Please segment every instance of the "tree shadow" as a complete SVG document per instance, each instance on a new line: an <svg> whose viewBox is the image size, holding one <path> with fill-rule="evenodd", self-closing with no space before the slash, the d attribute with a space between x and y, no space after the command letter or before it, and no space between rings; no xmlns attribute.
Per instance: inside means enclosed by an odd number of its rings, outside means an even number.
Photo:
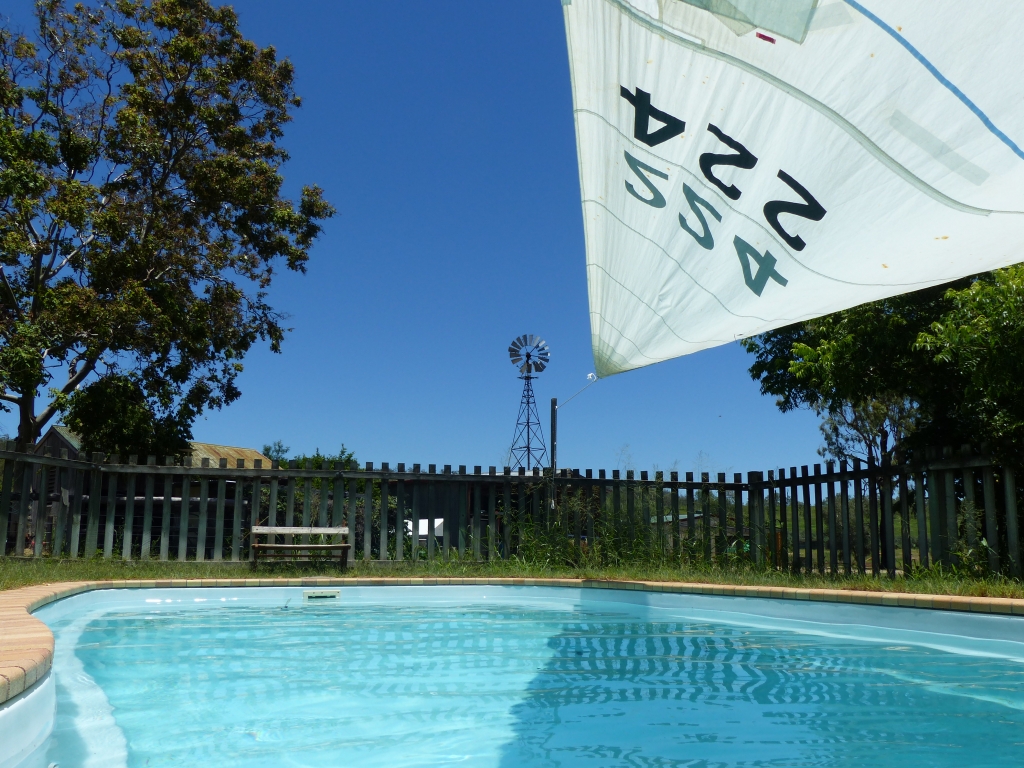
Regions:
<svg viewBox="0 0 1024 768"><path fill-rule="evenodd" d="M765 766L960 765L969 750L983 743L1010 757L1013 741L995 725L1008 715L1004 707L937 694L926 685L911 683L897 669L928 672L928 679L957 673L970 680L971 672L952 672L956 666L989 663L907 648L890 649L877 645L681 621L657 622L615 614L604 617L580 613L548 642L554 655L530 683L526 699L512 708L514 738L503 746L500 764L503 768L530 766ZM964 729L964 716L971 717L984 733ZM881 659L893 669L878 669Z"/></svg>

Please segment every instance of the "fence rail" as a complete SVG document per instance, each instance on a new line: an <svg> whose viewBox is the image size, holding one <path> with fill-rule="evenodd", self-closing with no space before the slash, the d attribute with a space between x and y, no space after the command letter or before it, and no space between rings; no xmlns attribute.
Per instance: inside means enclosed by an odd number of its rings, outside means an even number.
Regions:
<svg viewBox="0 0 1024 768"><path fill-rule="evenodd" d="M741 474L677 473L591 470L521 471L428 465L319 466L260 462L195 466L148 457L145 463L95 453L89 461L25 453L11 443L0 445L0 555L138 560L251 561L250 532L254 525L349 527L349 561L395 562L452 558L491 560L522 554L539 542L555 542L571 560L573 551L600 558L658 557L683 562L749 563L798 573L895 575L933 564L1021 578L1021 549L1017 486L1013 471L965 448L955 454L949 449L921 463L896 466L841 462Z"/></svg>

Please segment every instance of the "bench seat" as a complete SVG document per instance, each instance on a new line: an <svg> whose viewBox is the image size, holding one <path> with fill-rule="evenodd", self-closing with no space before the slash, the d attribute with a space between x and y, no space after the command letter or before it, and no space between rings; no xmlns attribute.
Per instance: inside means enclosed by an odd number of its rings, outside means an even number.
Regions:
<svg viewBox="0 0 1024 768"><path fill-rule="evenodd" d="M299 536L348 536L349 530L347 526L339 527L272 526L252 526L251 530L253 558L254 566L263 557L292 557L299 552L308 555L298 561L309 561L308 553L338 551L340 559L340 564L344 568L347 562L348 551L351 547L350 543L308 544L278 544L270 542L261 543L257 540L260 535L271 537L282 535Z"/></svg>

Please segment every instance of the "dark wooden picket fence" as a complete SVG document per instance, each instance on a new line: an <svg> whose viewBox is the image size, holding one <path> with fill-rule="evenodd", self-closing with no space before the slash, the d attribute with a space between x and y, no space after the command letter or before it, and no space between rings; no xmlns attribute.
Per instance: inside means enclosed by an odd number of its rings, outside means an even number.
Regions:
<svg viewBox="0 0 1024 768"><path fill-rule="evenodd" d="M193 465L150 457L143 463L95 454L90 461L20 452L10 442L0 448L0 554L7 556L217 561L250 561L249 532L253 525L349 526L350 559L386 563L441 558L504 559L556 541L563 553L579 552L598 559L659 558L680 562L748 563L796 572L896 574L934 565L1021 578L1018 490L1013 471L965 449L913 464L886 467L854 462L727 475L621 471L519 471L427 465L299 466L296 462L229 466Z"/></svg>

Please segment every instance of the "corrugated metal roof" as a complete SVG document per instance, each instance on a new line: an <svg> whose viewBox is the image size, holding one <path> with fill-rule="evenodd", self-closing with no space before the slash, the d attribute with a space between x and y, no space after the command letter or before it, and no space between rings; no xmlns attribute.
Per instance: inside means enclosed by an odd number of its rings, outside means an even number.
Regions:
<svg viewBox="0 0 1024 768"><path fill-rule="evenodd" d="M264 467L270 467L270 459L255 449L196 442L190 443L192 451L192 460L193 466L199 466L204 458L209 459L211 466L217 467L221 458L227 459L229 467L235 468L237 459L244 459L247 467L252 467L254 460L259 459L263 461Z"/></svg>

